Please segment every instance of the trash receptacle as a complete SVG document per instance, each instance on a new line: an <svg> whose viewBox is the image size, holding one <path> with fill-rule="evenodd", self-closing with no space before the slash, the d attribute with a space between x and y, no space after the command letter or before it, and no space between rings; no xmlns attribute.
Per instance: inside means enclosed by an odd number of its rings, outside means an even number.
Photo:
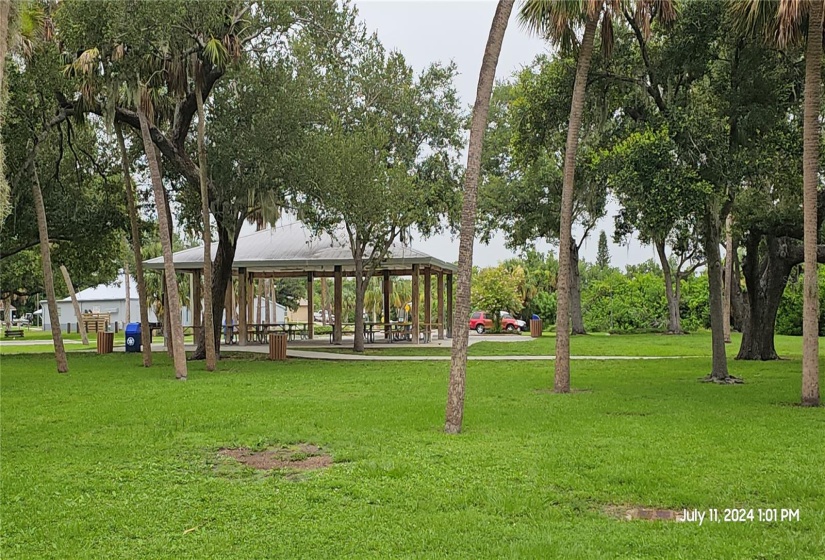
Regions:
<svg viewBox="0 0 825 560"><path fill-rule="evenodd" d="M126 345L125 348L126 352L141 352L141 327L140 323L130 323L126 325L125 334L125 341Z"/></svg>
<svg viewBox="0 0 825 560"><path fill-rule="evenodd" d="M533 317L530 322L530 330L532 338L537 338L542 337L543 329L543 324L541 319L537 315L533 315Z"/></svg>

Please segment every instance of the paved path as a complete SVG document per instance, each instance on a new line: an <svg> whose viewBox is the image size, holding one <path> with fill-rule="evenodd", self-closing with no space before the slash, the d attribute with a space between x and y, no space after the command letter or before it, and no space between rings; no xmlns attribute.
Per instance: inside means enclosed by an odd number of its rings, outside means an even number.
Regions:
<svg viewBox="0 0 825 560"><path fill-rule="evenodd" d="M0 346L5 347L39 345L49 345L53 346L53 340L49 339L19 339L15 340L4 340L0 341ZM82 341L70 339L63 339L64 344L82 344Z"/></svg>
<svg viewBox="0 0 825 560"><path fill-rule="evenodd" d="M451 356L408 356L359 355L329 352L316 352L287 348L287 356L292 358L340 361L449 361ZM530 355L502 355L494 356L468 356L468 361L549 361L554 360L556 356ZM571 360L597 360L601 361L614 360L651 360L684 358L693 356L664 356L660 357L650 356L571 356ZM267 353L266 349L261 353Z"/></svg>

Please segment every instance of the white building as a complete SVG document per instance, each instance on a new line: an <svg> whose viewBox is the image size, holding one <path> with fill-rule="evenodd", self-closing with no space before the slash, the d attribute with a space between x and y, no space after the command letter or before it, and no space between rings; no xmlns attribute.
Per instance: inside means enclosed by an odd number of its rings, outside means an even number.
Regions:
<svg viewBox="0 0 825 560"><path fill-rule="evenodd" d="M109 313L112 328L117 321L119 329L123 329L126 323L126 298L125 275L121 272L117 279L109 284L103 284L80 291L76 294L81 312L102 313ZM72 332L76 332L78 320L75 314L71 298L68 297L57 302L59 321L64 332L70 323ZM129 308L131 322L140 322L140 317L139 303L135 279L131 277ZM43 329L48 331L51 327L51 320L46 299L40 302L43 318ZM188 308L182 308L183 325L191 325ZM155 322L159 321L150 307L149 312L149 322Z"/></svg>

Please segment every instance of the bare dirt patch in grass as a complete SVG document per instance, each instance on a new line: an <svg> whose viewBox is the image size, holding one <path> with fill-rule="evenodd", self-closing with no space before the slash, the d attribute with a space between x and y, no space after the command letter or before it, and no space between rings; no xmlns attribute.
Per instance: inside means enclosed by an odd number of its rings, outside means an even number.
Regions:
<svg viewBox="0 0 825 560"><path fill-rule="evenodd" d="M604 508L604 512L613 517L628 521L639 520L667 521L684 522L684 512L679 510L634 506L609 506Z"/></svg>
<svg viewBox="0 0 825 560"><path fill-rule="evenodd" d="M248 467L259 470L289 469L295 471L311 471L326 468L332 465L332 458L329 454L322 451L320 447L312 444L303 443L285 447L255 451L248 448L224 448L218 451L219 456L231 458Z"/></svg>

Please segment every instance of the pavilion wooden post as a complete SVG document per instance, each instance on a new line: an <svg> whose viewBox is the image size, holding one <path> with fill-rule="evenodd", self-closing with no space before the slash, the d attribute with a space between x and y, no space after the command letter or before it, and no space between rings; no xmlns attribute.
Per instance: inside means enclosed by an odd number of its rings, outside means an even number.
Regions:
<svg viewBox="0 0 825 560"><path fill-rule="evenodd" d="M383 270L383 309L384 311L383 316L385 340L389 341L391 338L390 309L390 300L392 289L390 274L389 270Z"/></svg>
<svg viewBox="0 0 825 560"><path fill-rule="evenodd" d="M247 293L246 291L247 298L246 303L247 325L248 326L255 323L254 310L254 273L248 272L247 275Z"/></svg>
<svg viewBox="0 0 825 560"><path fill-rule="evenodd" d="M412 264L412 299L411 303L412 325L412 335L415 343L418 345L420 336L419 307L419 301L420 297L419 290L419 264Z"/></svg>
<svg viewBox="0 0 825 560"><path fill-rule="evenodd" d="M341 265L336 265L334 268L334 308L333 343L338 344L342 344L342 292L343 284L342 269Z"/></svg>
<svg viewBox="0 0 825 560"><path fill-rule="evenodd" d="M314 339L314 306L313 302L314 290L314 273L311 271L307 273L307 335L309 340Z"/></svg>
<svg viewBox="0 0 825 560"><path fill-rule="evenodd" d="M191 274L191 303L193 316L192 325L198 327L202 325L202 304L201 300L202 296L202 281L200 271L193 271Z"/></svg>
<svg viewBox="0 0 825 560"><path fill-rule="evenodd" d="M247 272L245 268L239 268L238 287L239 324L239 345L244 346L247 344Z"/></svg>
<svg viewBox="0 0 825 560"><path fill-rule="evenodd" d="M452 338L453 334L453 323L454 319L453 314L453 274L448 272L446 285L447 309L446 322L447 338Z"/></svg>
<svg viewBox="0 0 825 560"><path fill-rule="evenodd" d="M233 281L231 276L227 284L224 303L224 335L226 335L226 329L231 327L233 316ZM228 340L231 340L231 331L229 331L230 337ZM215 318L214 320L219 320L219 318Z"/></svg>
<svg viewBox="0 0 825 560"><path fill-rule="evenodd" d="M438 340L444 340L444 275L442 271L437 272L437 306Z"/></svg>
<svg viewBox="0 0 825 560"><path fill-rule="evenodd" d="M431 268L424 268L424 316L425 326L424 330L425 334L425 342L430 342L432 330L431 326L432 322L432 314L431 307L432 309L431 294L432 288L431 284L432 272Z"/></svg>

